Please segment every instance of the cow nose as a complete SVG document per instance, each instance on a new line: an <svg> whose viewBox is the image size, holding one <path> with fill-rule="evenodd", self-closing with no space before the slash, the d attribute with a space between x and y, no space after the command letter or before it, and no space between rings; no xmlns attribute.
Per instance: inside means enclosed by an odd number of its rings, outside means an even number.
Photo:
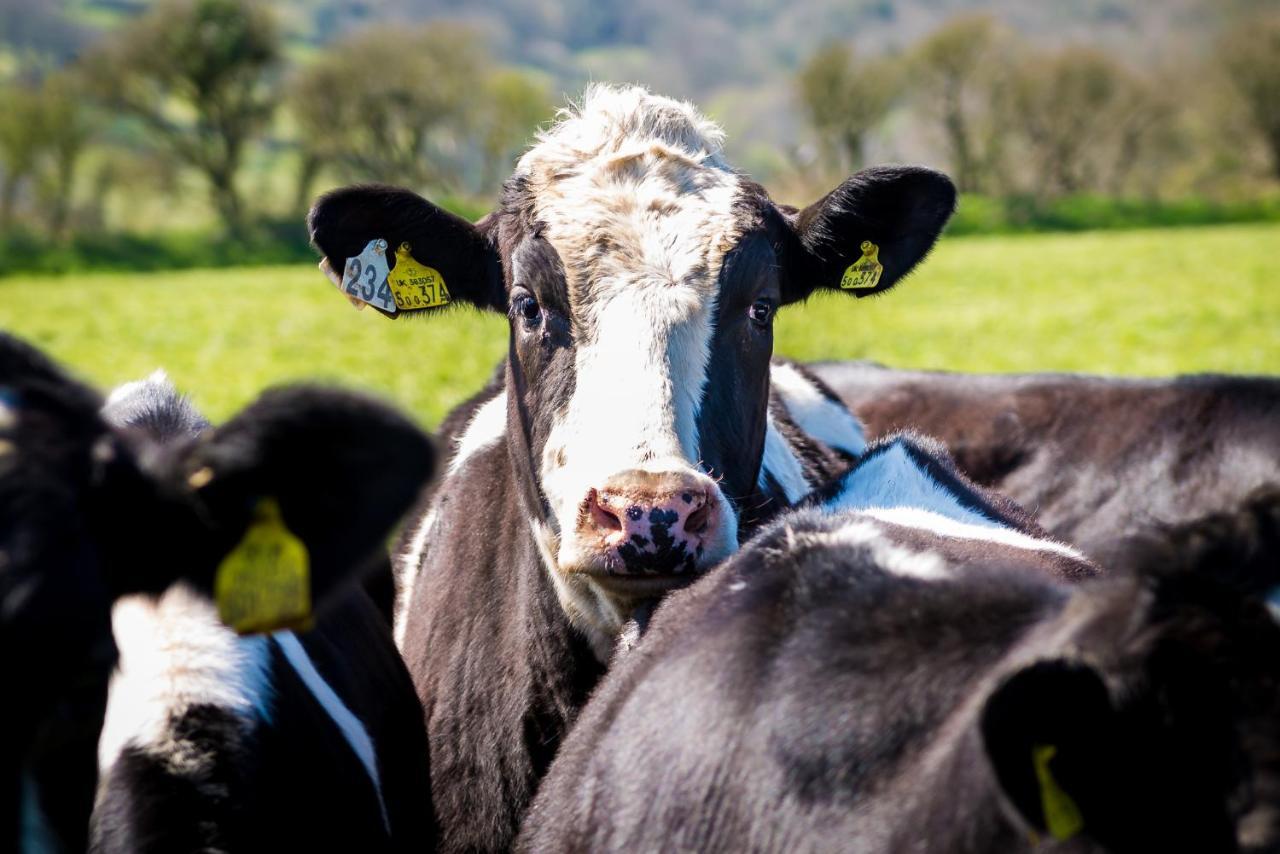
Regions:
<svg viewBox="0 0 1280 854"><path fill-rule="evenodd" d="M589 527L599 537L604 549L616 553L626 572L668 573L693 570L718 521L716 497L709 479L695 475L650 475L613 478L605 486L592 490L588 497Z"/></svg>

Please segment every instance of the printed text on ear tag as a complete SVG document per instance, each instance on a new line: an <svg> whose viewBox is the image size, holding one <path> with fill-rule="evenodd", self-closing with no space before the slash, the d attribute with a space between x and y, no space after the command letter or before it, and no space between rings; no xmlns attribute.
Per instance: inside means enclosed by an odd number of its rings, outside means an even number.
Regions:
<svg viewBox="0 0 1280 854"><path fill-rule="evenodd" d="M870 241L863 241L861 245L862 256L847 268L842 278L840 285L841 289L868 289L876 287L882 275L883 268L878 258L878 246Z"/></svg>
<svg viewBox="0 0 1280 854"><path fill-rule="evenodd" d="M378 238L369 242L358 256L347 258L340 287L349 298L373 305L391 314L396 311L396 304L387 283L389 269L386 253L388 245L386 240Z"/></svg>
<svg viewBox="0 0 1280 854"><path fill-rule="evenodd" d="M1057 747L1050 745L1034 745L1032 749L1033 764L1040 791L1042 809L1049 834L1057 840L1066 840L1075 836L1083 829L1084 821L1078 807L1072 798L1059 786L1048 765L1057 752Z"/></svg>
<svg viewBox="0 0 1280 854"><path fill-rule="evenodd" d="M396 251L395 266L390 275L390 282L396 305L403 310L430 308L446 305L450 300L450 296L442 276L437 269L420 264L412 255L410 243L402 243Z"/></svg>
<svg viewBox="0 0 1280 854"><path fill-rule="evenodd" d="M243 538L220 563L215 576L214 591L220 619L240 634L267 632L285 629L308 629L311 623L309 555L303 542L286 527L277 502L271 498L263 498L259 502Z"/></svg>

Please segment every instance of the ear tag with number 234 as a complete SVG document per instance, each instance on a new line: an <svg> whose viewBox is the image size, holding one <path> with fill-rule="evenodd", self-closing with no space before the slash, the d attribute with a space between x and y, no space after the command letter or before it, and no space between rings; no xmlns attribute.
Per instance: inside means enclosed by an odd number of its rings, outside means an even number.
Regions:
<svg viewBox="0 0 1280 854"><path fill-rule="evenodd" d="M878 284L884 269L878 259L878 246L869 240L861 243L862 256L847 268L842 278L840 285L841 289L872 289Z"/></svg>
<svg viewBox="0 0 1280 854"><path fill-rule="evenodd" d="M369 242L358 256L347 259L340 288L349 298L370 304L389 313L394 313L397 309L396 301L388 285L389 266L386 254L388 246L386 239L377 238Z"/></svg>

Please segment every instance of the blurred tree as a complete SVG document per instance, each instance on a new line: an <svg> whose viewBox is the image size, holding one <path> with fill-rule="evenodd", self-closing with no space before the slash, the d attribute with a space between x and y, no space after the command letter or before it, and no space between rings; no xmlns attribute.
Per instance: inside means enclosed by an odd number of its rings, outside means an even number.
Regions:
<svg viewBox="0 0 1280 854"><path fill-rule="evenodd" d="M323 55L296 76L289 90L289 104L299 130L304 158L297 191L301 200L306 198L317 172L326 165L335 165L353 177L419 187L457 188L460 182L459 161L479 123L488 57L471 32L449 24L425 27L379 26L365 29L329 47Z"/></svg>
<svg viewBox="0 0 1280 854"><path fill-rule="evenodd" d="M864 165L866 136L884 119L897 97L901 76L898 62L891 58L859 60L848 45L832 44L815 52L801 70L798 81L801 96L812 127L827 152L842 161L843 166L855 171Z"/></svg>
<svg viewBox="0 0 1280 854"><path fill-rule="evenodd" d="M531 139L539 123L552 115L549 93L522 72L507 69L490 74L485 87L485 101L481 121L481 142L484 158L480 188L485 191L496 189L510 171L514 160Z"/></svg>
<svg viewBox="0 0 1280 854"><path fill-rule="evenodd" d="M280 41L274 21L262 5L247 0L163 0L143 16L120 29L92 59L94 87L106 103L143 121L179 160L199 170L208 181L214 205L230 235L244 237L245 211L236 182L248 143L265 128L272 115L276 97L271 78L280 57Z"/></svg>
<svg viewBox="0 0 1280 854"><path fill-rule="evenodd" d="M94 133L95 120L83 97L85 89L83 81L75 70L64 70L45 79L40 90L40 106L37 122L40 153L43 163L39 192L46 217L48 229L52 237L59 238L65 233L70 212L76 169Z"/></svg>
<svg viewBox="0 0 1280 854"><path fill-rule="evenodd" d="M985 189L988 152L982 150L982 138L976 126L989 106L981 102L991 94L992 60L997 47L999 31L994 20L986 15L967 15L955 18L921 41L913 51L911 84L930 106L929 115L936 115L943 129L954 179L961 191L973 192Z"/></svg>
<svg viewBox="0 0 1280 854"><path fill-rule="evenodd" d="M1010 130L1018 134L1026 144L1034 191L1041 197L1104 188L1109 172L1112 186L1121 184L1141 153L1143 137L1164 113L1158 99L1141 82L1110 55L1093 49L1072 47L1051 56L1029 56L1017 65L1010 81L1008 111Z"/></svg>
<svg viewBox="0 0 1280 854"><path fill-rule="evenodd" d="M1265 17L1260 15L1245 20L1231 29L1218 45L1220 60L1246 103L1254 125L1266 143L1275 175L1280 179L1280 16Z"/></svg>
<svg viewBox="0 0 1280 854"><path fill-rule="evenodd" d="M32 177L38 161L41 143L39 126L40 100L38 89L21 83L11 83L0 90L0 179L0 229L6 229L12 226L20 189L23 183Z"/></svg>

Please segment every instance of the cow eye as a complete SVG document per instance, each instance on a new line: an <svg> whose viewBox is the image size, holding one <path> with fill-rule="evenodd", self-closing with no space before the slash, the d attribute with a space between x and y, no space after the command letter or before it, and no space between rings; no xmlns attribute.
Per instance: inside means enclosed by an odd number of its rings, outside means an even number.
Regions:
<svg viewBox="0 0 1280 854"><path fill-rule="evenodd" d="M754 302L749 311L749 316L753 323L761 327L765 327L770 323L774 309L773 305L767 300L762 299Z"/></svg>
<svg viewBox="0 0 1280 854"><path fill-rule="evenodd" d="M512 301L512 308L513 314L520 317L531 325L539 323L541 319L541 308L536 298L526 292L516 295Z"/></svg>

